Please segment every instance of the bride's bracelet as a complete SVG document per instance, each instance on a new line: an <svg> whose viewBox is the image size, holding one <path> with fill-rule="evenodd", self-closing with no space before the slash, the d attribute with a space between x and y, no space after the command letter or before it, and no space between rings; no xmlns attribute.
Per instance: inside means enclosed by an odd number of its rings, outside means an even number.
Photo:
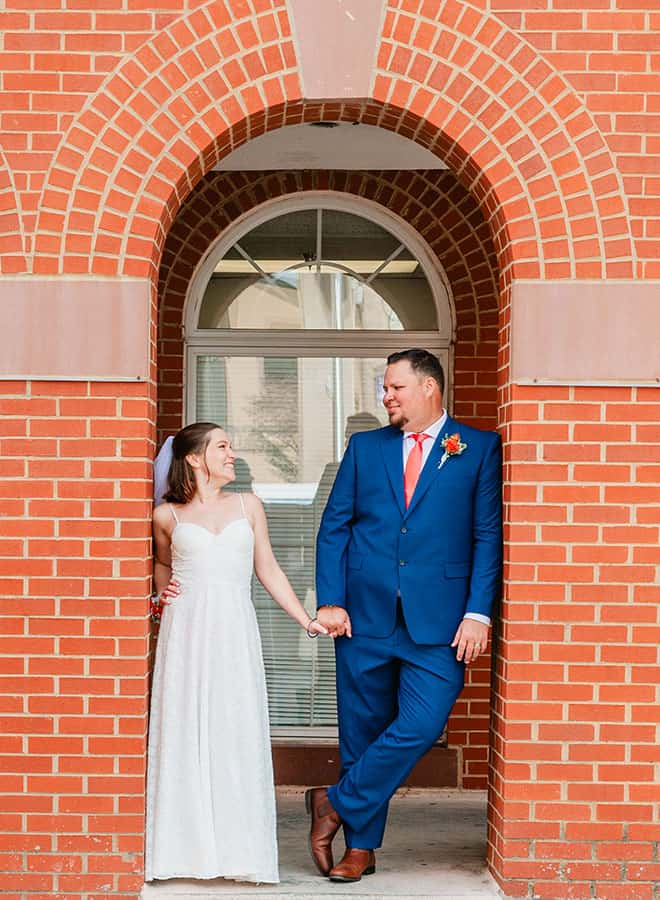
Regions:
<svg viewBox="0 0 660 900"><path fill-rule="evenodd" d="M312 639L318 638L318 632L310 632L310 628L314 622L318 622L318 619L315 617L310 619L305 628L307 636Z"/></svg>
<svg viewBox="0 0 660 900"><path fill-rule="evenodd" d="M150 599L150 620L156 624L160 622L162 610L161 594L153 594Z"/></svg>

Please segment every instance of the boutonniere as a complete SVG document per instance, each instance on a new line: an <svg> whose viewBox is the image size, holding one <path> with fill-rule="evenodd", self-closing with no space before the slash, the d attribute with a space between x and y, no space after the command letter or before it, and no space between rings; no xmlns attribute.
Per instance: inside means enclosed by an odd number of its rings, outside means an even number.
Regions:
<svg viewBox="0 0 660 900"><path fill-rule="evenodd" d="M440 469L450 457L461 455L467 448L467 443L460 440L460 435L458 432L451 435L446 435L440 443L444 451L437 468Z"/></svg>

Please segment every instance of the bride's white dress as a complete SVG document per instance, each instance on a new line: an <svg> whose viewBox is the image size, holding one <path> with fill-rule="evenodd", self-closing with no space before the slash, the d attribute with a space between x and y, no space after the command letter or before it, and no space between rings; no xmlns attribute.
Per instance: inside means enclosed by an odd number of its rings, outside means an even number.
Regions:
<svg viewBox="0 0 660 900"><path fill-rule="evenodd" d="M265 678L258 627L251 597L254 536L245 514L216 534L192 522L177 522L172 535L172 574L182 586L179 596L163 612L158 639L151 702L147 789L146 880L180 877L205 878L223 877L254 882L278 882L275 803Z"/></svg>

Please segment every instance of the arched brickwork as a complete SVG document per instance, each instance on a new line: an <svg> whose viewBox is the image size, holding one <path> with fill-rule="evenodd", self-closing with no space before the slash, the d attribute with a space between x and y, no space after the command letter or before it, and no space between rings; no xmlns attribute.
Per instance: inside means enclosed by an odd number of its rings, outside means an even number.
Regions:
<svg viewBox="0 0 660 900"><path fill-rule="evenodd" d="M25 252L25 239L21 214L19 206L19 195L16 189L10 168L3 150L0 147L0 274L20 274L27 271Z"/></svg>
<svg viewBox="0 0 660 900"><path fill-rule="evenodd" d="M403 0L389 3L374 89L362 101L303 104L284 0L167 0L167 10L145 12L146 3L129 3L111 24L113 10L81 12L89 3L41 4L68 8L42 13L17 0L3 13L3 143L24 213L25 251L36 255L35 273L147 274L153 280L153 372L155 376L157 266L170 224L193 186L228 150L269 128L316 118L355 119L397 131L441 152L477 198L494 235L501 271L500 424L506 444L507 592L499 620L503 638L495 676L490 791L490 863L502 886L514 896L650 898L657 888L656 732L658 505L658 387L620 385L508 385L508 289L512 277L659 277L658 248L658 14L632 3L541 4L523 0ZM4 552L6 713L16 713L5 748L5 845L13 852L3 882L7 890L136 894L141 885L146 689L146 598L150 588L149 496L154 414L153 384L5 382L2 450ZM8 253L2 263L22 269L23 238L13 208L15 194L0 165L0 196ZM640 263L637 272L622 212L620 180L600 137L603 132L623 176ZM60 52L26 52L26 41L56 44ZM37 205L41 208L37 247L30 244ZM69 78L60 71L70 54L77 60Z"/></svg>
<svg viewBox="0 0 660 900"><path fill-rule="evenodd" d="M92 272L97 274L155 276L163 241L176 211L198 179L228 151L257 133L282 123L282 104L301 98L286 4L282 0L258 4L257 16L247 2L230 5L212 0L175 20L121 63L74 121L50 169L44 191L42 217L48 217L48 229L37 228L35 272ZM73 231L80 235L74 252L67 251L61 236Z"/></svg>
<svg viewBox="0 0 660 900"><path fill-rule="evenodd" d="M388 9L371 100L365 102L303 103L285 5L276 0L255 18L246 4L232 19L225 5L213 0L176 20L122 63L75 120L48 174L36 242L35 271L155 276L164 240L177 210L195 183L226 153L252 137L282 125L327 118L366 122L398 132L439 153L478 199L486 219L490 221L501 270L528 277L631 275L632 251L620 188L610 153L592 119L566 81L521 38L505 26L458 0L406 4L406 12ZM63 235L77 233L75 253L65 248Z"/></svg>
<svg viewBox="0 0 660 900"><path fill-rule="evenodd" d="M493 235L501 266L509 244L516 277L599 277L632 275L632 247L621 181L610 151L593 118L567 81L529 44L486 10L458 0L412 0L403 4L389 0L373 92L373 99L419 116L421 125L409 136L438 153L479 200L486 215L494 221Z"/></svg>
<svg viewBox="0 0 660 900"><path fill-rule="evenodd" d="M172 225L165 244L159 276L158 399L159 442L182 425L184 388L183 341L184 304L194 271L214 242L235 220L263 202L309 190L339 192L375 201L405 219L424 238L444 269L451 287L456 313L455 377L455 413L466 422L493 429L497 423L497 277L496 256L488 228L474 198L450 171L437 170L420 172L321 172L210 173L202 178L183 204ZM448 727L450 745L459 748L462 764L461 782L465 787L482 788L486 786L489 712L489 658L469 670L466 688L455 708Z"/></svg>
<svg viewBox="0 0 660 900"><path fill-rule="evenodd" d="M264 201L306 190L328 190L351 194L378 202L404 218L425 239L444 268L452 288L457 318L457 362L458 384L463 388L476 388L475 376L469 376L467 359L485 354L495 358L497 343L497 279L495 255L488 228L474 200L450 171L420 172L283 172L255 173L208 173L189 195L173 223L165 245L159 279L160 312L158 369L159 375L159 427L161 435L179 427L182 420L183 377L181 345L184 300L196 266L220 234L237 218ZM494 395L481 404L476 396L459 393L456 398L461 416L493 428L498 418Z"/></svg>

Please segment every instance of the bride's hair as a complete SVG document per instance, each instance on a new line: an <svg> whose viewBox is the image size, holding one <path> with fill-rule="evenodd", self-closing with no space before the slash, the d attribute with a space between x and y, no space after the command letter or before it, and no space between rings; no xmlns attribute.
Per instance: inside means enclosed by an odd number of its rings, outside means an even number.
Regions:
<svg viewBox="0 0 660 900"><path fill-rule="evenodd" d="M174 437L172 444L172 459L168 476L168 488L164 496L164 501L185 504L192 500L196 491L196 483L193 469L185 458L191 454L206 455L206 451L211 439L211 432L222 427L214 423L206 422L197 422L189 425L180 430Z"/></svg>

